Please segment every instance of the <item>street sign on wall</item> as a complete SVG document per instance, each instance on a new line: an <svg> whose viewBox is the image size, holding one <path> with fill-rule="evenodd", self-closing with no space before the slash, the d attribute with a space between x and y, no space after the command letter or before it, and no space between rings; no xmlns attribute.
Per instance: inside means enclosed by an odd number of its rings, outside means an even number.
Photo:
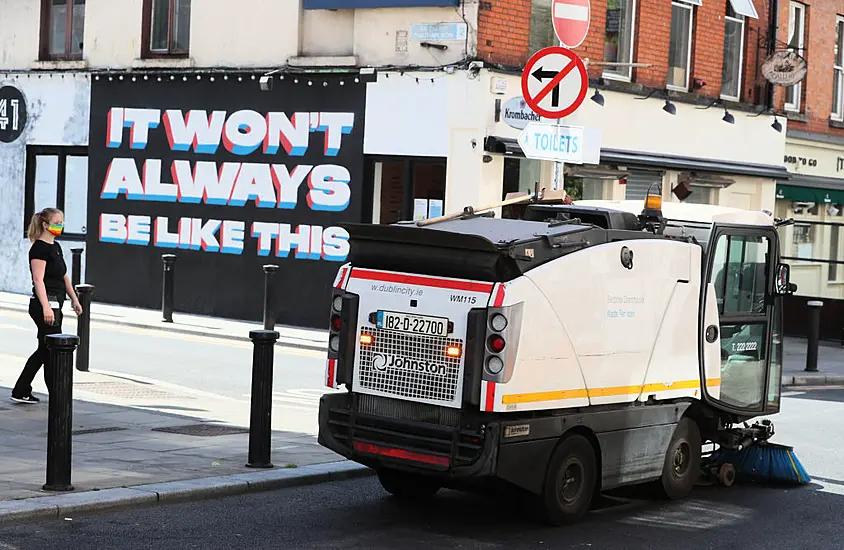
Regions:
<svg viewBox="0 0 844 550"><path fill-rule="evenodd" d="M0 89L0 142L9 143L16 141L22 134L27 122L27 115L26 102L20 90L13 86L2 86Z"/></svg>
<svg viewBox="0 0 844 550"><path fill-rule="evenodd" d="M556 36L563 46L570 48L575 48L581 45L587 36L590 24L591 9L590 0L553 0L552 7L552 21Z"/></svg>
<svg viewBox="0 0 844 550"><path fill-rule="evenodd" d="M544 117L554 119L564 118L578 109L584 100L588 89L588 75L583 61L569 49L561 47L548 47L539 51L528 61L523 72L521 81L523 96L527 103L534 112Z"/></svg>
<svg viewBox="0 0 844 550"><path fill-rule="evenodd" d="M583 164L584 132L583 127L550 124L532 123L528 124L519 136L518 141L527 158L539 160L546 160L574 164Z"/></svg>

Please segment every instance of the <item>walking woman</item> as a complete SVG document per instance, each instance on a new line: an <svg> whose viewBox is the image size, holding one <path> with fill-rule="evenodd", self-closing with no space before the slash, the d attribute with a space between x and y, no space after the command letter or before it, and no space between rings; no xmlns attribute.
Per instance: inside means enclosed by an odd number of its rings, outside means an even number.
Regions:
<svg viewBox="0 0 844 550"><path fill-rule="evenodd" d="M33 293L29 305L29 314L37 326L38 346L35 352L28 359L11 395L12 401L20 403L38 403L39 399L32 395L32 383L37 372L43 365L46 384L49 392L52 387L52 374L47 369L48 351L46 344L46 335L62 333L62 306L66 298L70 297L73 310L78 316L82 310L68 274L60 245L55 241L55 237L61 234L63 227L63 212L54 208L46 208L33 216L28 229L28 237L32 243L29 253L29 261L33 287Z"/></svg>

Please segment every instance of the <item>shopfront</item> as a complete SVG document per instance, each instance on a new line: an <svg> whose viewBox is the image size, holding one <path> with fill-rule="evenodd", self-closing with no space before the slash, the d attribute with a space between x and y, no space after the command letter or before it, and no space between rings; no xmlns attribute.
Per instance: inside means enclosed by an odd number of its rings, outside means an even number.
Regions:
<svg viewBox="0 0 844 550"><path fill-rule="evenodd" d="M774 211L776 181L788 176L783 163L785 135L772 128L770 117L731 112L733 123L726 122L724 109L671 102L672 110L663 99L639 97L630 94L601 90L600 101L590 99L591 92L580 108L560 123L596 129L600 136L599 154L584 164L563 166L563 187L576 199L640 200L657 184L662 186L664 201L676 200L681 191L691 191L684 201L759 210ZM506 156L507 178L504 191L532 189L537 182L549 188L560 181L552 162L526 159L517 141L521 128L508 122L499 107L487 127L486 147L488 152ZM518 79L507 75L508 89L504 95L491 98L505 104L518 99Z"/></svg>
<svg viewBox="0 0 844 550"><path fill-rule="evenodd" d="M787 140L784 161L789 171L789 179L778 183L776 197L776 215L782 219L794 218L794 223L780 228L782 253L791 267L791 279L799 286L796 295L787 298L785 305L785 334L803 335L806 318L806 302L814 298L823 301L821 330L823 339L841 339L844 325L844 140L829 136L822 136L790 131Z"/></svg>
<svg viewBox="0 0 844 550"><path fill-rule="evenodd" d="M262 315L264 263L279 265L274 283L277 323L304 326L324 326L330 298L327 290L349 250L348 235L340 223L365 220L363 144L367 77L350 74L290 74L276 79L271 89L263 89L254 75L218 72L205 74L141 74L122 77L95 73L92 82L88 211L89 240L87 281L96 286L99 301L157 309L161 302L162 254L175 253L175 310L253 321Z"/></svg>
<svg viewBox="0 0 844 550"><path fill-rule="evenodd" d="M46 207L59 207L65 212L65 233L58 239L72 276L72 248L84 249L88 223L86 215L88 159L88 117L90 102L90 80L87 74L64 73L40 74L0 74L0 197L0 291L28 294L33 290L27 255L31 244L25 234L33 214ZM82 273L86 267L83 254Z"/></svg>

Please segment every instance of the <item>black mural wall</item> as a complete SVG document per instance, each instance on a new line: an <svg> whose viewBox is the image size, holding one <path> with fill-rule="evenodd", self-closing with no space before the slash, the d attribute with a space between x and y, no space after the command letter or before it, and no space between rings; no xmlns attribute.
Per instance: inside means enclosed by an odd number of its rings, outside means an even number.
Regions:
<svg viewBox="0 0 844 550"><path fill-rule="evenodd" d="M107 302L149 308L161 308L162 254L176 253L175 309L179 311L258 321L262 316L263 264L274 263L281 267L275 276L277 323L316 327L326 326L331 282L348 253L348 235L336 225L345 221L360 221L362 208L363 136L366 83L348 75L302 75L275 81L272 91L263 91L251 76L182 77L156 77L93 80L89 157L89 221L89 236L86 279L96 287L96 299Z"/></svg>

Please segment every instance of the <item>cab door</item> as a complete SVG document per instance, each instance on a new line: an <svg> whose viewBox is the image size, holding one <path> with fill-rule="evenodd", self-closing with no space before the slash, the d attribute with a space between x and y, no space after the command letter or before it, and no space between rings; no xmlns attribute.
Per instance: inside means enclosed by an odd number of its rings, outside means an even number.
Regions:
<svg viewBox="0 0 844 550"><path fill-rule="evenodd" d="M779 236L773 227L755 227L715 224L708 247L705 279L711 285L702 285L702 304L711 303L713 291L718 314L707 318L705 306L701 308L701 348L718 344L720 351L718 370L712 365L714 353L708 354L702 353L702 377L714 370L721 373L717 392L712 390L713 383L702 384L705 398L713 406L739 417L749 417L779 411L782 350L781 295L776 294L774 281L779 265Z"/></svg>

